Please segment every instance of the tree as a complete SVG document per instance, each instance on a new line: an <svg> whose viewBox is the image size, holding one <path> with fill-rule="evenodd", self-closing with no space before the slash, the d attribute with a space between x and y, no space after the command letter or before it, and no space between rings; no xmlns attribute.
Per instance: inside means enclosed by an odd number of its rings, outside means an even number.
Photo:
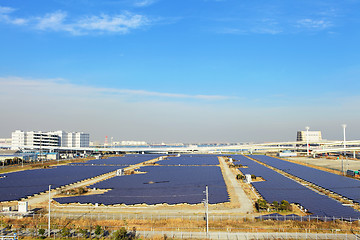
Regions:
<svg viewBox="0 0 360 240"><path fill-rule="evenodd" d="M277 201L273 201L272 206L273 204L274 209L277 210L279 209L279 203Z"/></svg>
<svg viewBox="0 0 360 240"><path fill-rule="evenodd" d="M43 235L45 234L45 229L39 229L38 232L38 234L42 236Z"/></svg>
<svg viewBox="0 0 360 240"><path fill-rule="evenodd" d="M280 206L280 210L285 210L283 211L290 210L291 210L291 206L288 201L284 200L282 200Z"/></svg>
<svg viewBox="0 0 360 240"><path fill-rule="evenodd" d="M244 177L242 174L237 174L236 177L237 180L241 180L245 178Z"/></svg>
<svg viewBox="0 0 360 240"><path fill-rule="evenodd" d="M123 226L122 228L118 230L113 233L113 239L116 240L125 240L129 239L127 235L127 231Z"/></svg>
<svg viewBox="0 0 360 240"><path fill-rule="evenodd" d="M262 199L258 199L257 201L259 209L266 209L267 208L267 204L266 200Z"/></svg>
<svg viewBox="0 0 360 240"><path fill-rule="evenodd" d="M101 226L97 225L95 229L95 233L96 235L100 235L102 233L102 229Z"/></svg>

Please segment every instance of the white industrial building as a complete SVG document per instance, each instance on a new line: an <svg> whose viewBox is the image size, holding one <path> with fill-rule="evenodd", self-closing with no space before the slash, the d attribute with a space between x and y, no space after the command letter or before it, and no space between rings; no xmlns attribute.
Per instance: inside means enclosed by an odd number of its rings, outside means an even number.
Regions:
<svg viewBox="0 0 360 240"><path fill-rule="evenodd" d="M297 141L302 141L317 142L322 141L322 138L321 131L298 131L297 134Z"/></svg>
<svg viewBox="0 0 360 240"><path fill-rule="evenodd" d="M58 131L52 132L60 137L60 146L65 147L89 147L90 139L90 138L89 134L81 132L72 132Z"/></svg>
<svg viewBox="0 0 360 240"><path fill-rule="evenodd" d="M17 130L12 133L12 144L11 142L12 149L18 149L24 147L32 148L49 147L89 147L89 134L81 132L70 132L70 133L62 131L47 132L37 131L28 131L26 132L21 130Z"/></svg>

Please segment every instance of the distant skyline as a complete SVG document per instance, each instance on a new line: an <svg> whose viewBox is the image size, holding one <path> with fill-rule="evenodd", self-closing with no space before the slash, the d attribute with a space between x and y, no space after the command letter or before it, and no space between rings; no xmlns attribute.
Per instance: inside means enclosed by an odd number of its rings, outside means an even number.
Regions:
<svg viewBox="0 0 360 240"><path fill-rule="evenodd" d="M310 130L321 130L325 139L342 140L342 124L347 123L347 140L360 139L360 46L359 14L360 0L330 1L287 1L283 0L265 1L211 0L71 0L0 0L0 110L1 114L0 137L9 137L14 129L83 131L91 134L91 140L103 141L106 136L119 140L135 140L151 142L247 142L292 141L296 139L296 132L310 125Z"/></svg>

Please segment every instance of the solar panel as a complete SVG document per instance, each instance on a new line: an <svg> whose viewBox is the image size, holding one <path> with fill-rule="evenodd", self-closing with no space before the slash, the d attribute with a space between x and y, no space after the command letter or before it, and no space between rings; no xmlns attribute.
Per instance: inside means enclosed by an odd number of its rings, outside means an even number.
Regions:
<svg viewBox="0 0 360 240"><path fill-rule="evenodd" d="M101 159L90 160L82 163L72 163L75 165L112 165L127 166L136 164L150 160L155 159L163 155L155 154L129 154L122 157L112 157Z"/></svg>
<svg viewBox="0 0 360 240"><path fill-rule="evenodd" d="M271 203L274 201L280 202L285 200L291 203L298 203L314 215L330 217L345 217L358 218L360 217L360 213L347 206L344 206L340 203L324 195L322 195L300 184L291 179L284 176L258 163L243 156L232 156L240 161L241 165L245 165L249 168L240 168L239 170L244 174L252 174L264 178L265 181L255 182L251 183L267 202Z"/></svg>
<svg viewBox="0 0 360 240"><path fill-rule="evenodd" d="M179 157L169 157L165 160L159 161L158 164L161 165L217 165L219 164L218 155L212 155L206 154L208 155L202 154L192 154L190 155L182 155Z"/></svg>
<svg viewBox="0 0 360 240"><path fill-rule="evenodd" d="M66 165L64 166L59 166L48 169L37 169L3 174L4 178L0 178L0 201L7 201L18 200L38 193L47 191L50 184L54 188L55 188L100 175L110 172L123 167L115 166L70 166Z"/></svg>
<svg viewBox="0 0 360 240"><path fill-rule="evenodd" d="M139 169L147 174L138 174L115 177L89 186L102 189L113 189L103 194L72 197L54 199L60 203L71 203L75 202L84 203L101 203L106 205L123 204L132 205L145 203L150 205L163 203L172 204L186 203L193 204L201 203L204 198L205 185L209 185L209 203L213 204L230 201L220 167L214 166L203 166L199 167L193 166L151 166Z"/></svg>
<svg viewBox="0 0 360 240"><path fill-rule="evenodd" d="M354 201L355 202L360 203L360 181L355 179L335 174L317 169L275 158L269 156L259 155L251 155L251 157L290 174L317 185L329 190Z"/></svg>

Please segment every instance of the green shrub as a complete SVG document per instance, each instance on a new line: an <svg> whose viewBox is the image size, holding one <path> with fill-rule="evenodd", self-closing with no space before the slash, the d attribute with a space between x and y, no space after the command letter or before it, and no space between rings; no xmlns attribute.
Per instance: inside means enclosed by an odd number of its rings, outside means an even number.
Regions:
<svg viewBox="0 0 360 240"><path fill-rule="evenodd" d="M130 238L127 235L127 231L123 226L122 228L118 230L113 233L113 238L111 239L116 240L126 240Z"/></svg>
<svg viewBox="0 0 360 240"><path fill-rule="evenodd" d="M45 229L38 229L38 234L42 236L45 234Z"/></svg>
<svg viewBox="0 0 360 240"><path fill-rule="evenodd" d="M69 237L70 235L70 229L69 229L65 227L61 230L61 235L64 237Z"/></svg>
<svg viewBox="0 0 360 240"><path fill-rule="evenodd" d="M101 226L97 225L95 229L95 233L96 235L100 235L102 233L102 229Z"/></svg>

